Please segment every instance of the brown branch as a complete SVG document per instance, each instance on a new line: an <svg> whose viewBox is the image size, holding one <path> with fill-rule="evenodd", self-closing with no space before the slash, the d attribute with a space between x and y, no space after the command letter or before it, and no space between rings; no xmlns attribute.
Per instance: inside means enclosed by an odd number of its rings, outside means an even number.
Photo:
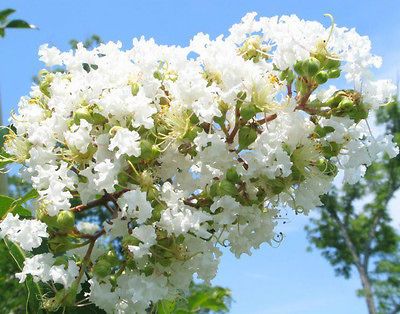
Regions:
<svg viewBox="0 0 400 314"><path fill-rule="evenodd" d="M292 84L287 84L287 92L289 97L291 98L293 93L292 92Z"/></svg>
<svg viewBox="0 0 400 314"><path fill-rule="evenodd" d="M74 212L81 212L83 211L97 206L104 205L109 201L112 201L119 198L120 196L129 191L129 189L124 189L120 191L119 191L109 194L108 193L104 195L100 198L87 203L88 204L82 204L71 208L70 210Z"/></svg>
<svg viewBox="0 0 400 314"><path fill-rule="evenodd" d="M236 106L235 119L235 124L233 129L229 136L227 137L226 141L228 144L232 144L236 135L239 130L241 122L240 115L240 113L239 106Z"/></svg>
<svg viewBox="0 0 400 314"><path fill-rule="evenodd" d="M267 123L271 121L272 121L277 118L277 114L274 114L267 116L262 119L256 121L257 124L261 125L265 123Z"/></svg>

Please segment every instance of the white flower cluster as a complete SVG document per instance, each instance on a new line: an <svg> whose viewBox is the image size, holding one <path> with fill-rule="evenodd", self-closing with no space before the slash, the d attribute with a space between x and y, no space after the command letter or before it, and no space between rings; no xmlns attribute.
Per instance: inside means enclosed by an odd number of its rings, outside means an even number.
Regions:
<svg viewBox="0 0 400 314"><path fill-rule="evenodd" d="M304 213L321 204L319 197L327 192L338 171L344 171L347 182L356 182L370 163L384 153L394 156L399 152L390 137L376 138L369 132L366 121L370 110L384 104L394 92L393 84L387 81L371 81L369 67L380 67L381 59L371 54L369 40L348 29L301 20L295 16L257 18L252 12L231 28L228 36L220 36L213 40L204 34L197 34L187 47L157 45L153 40L134 39L131 50L122 51L120 42L103 44L90 51L79 44L76 51L64 52L43 45L38 53L47 66L61 66L65 70L60 72L42 71L39 86L33 86L29 96L21 99L19 113L12 118L13 132L8 135L6 150L22 167L21 173L39 193L37 216L28 227L9 216L1 224L1 232L28 250L39 245L42 237L49 235L48 246L53 254L66 257L58 267L51 253L37 255L26 261L23 271L18 276L22 282L29 273L37 280L61 283L65 288L54 293L59 306L75 304L68 287L74 286L74 297L79 283L89 277L88 299L108 313L142 313L162 300L175 298L187 290L194 275L207 282L215 276L222 246L228 247L237 257L275 239L278 210L285 207ZM104 220L97 228L88 222L75 226L74 216L95 208ZM324 89L324 84L340 77L343 71L350 85L364 88L339 90L333 86ZM26 229L30 230L31 238L26 237Z"/></svg>

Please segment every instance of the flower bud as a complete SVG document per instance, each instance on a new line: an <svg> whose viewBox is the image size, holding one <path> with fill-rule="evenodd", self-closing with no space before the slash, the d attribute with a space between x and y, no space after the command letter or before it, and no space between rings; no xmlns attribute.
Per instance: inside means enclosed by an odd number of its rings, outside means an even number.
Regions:
<svg viewBox="0 0 400 314"><path fill-rule="evenodd" d="M310 58L304 62L304 71L307 76L311 77L315 75L319 70L320 68L320 64L319 60L313 57Z"/></svg>
<svg viewBox="0 0 400 314"><path fill-rule="evenodd" d="M64 231L69 231L73 229L75 224L75 216L74 212L67 210L63 210L65 211L61 211L57 216L57 224L58 228Z"/></svg>
<svg viewBox="0 0 400 314"><path fill-rule="evenodd" d="M339 104L338 107L339 110L344 111L350 110L354 105L353 101L350 99L346 97L342 99Z"/></svg>
<svg viewBox="0 0 400 314"><path fill-rule="evenodd" d="M328 78L328 73L325 71L320 71L316 74L315 79L315 80L318 84L322 84L326 83L329 77Z"/></svg>
<svg viewBox="0 0 400 314"><path fill-rule="evenodd" d="M342 61L338 60L327 58L324 66L327 69L335 69L339 67L340 67L341 63L341 62Z"/></svg>
<svg viewBox="0 0 400 314"><path fill-rule="evenodd" d="M329 78L339 78L341 73L341 70L339 69L335 69L328 71L328 74Z"/></svg>
<svg viewBox="0 0 400 314"><path fill-rule="evenodd" d="M130 84L131 86L131 92L133 96L136 96L138 94L140 85L138 84L140 83L134 82Z"/></svg>
<svg viewBox="0 0 400 314"><path fill-rule="evenodd" d="M294 65L294 70L299 76L303 76L304 74L304 66L303 68L304 62L302 61L297 61Z"/></svg>

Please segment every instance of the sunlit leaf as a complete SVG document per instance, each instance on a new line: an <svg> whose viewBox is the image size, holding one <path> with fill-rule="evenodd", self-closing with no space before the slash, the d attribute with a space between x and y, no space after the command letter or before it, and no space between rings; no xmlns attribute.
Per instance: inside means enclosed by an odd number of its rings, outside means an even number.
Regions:
<svg viewBox="0 0 400 314"><path fill-rule="evenodd" d="M19 214L21 216L25 217L29 217L31 216L31 212L22 206L21 205L18 201L10 197L4 195L0 195L0 217L2 218L7 215L7 213Z"/></svg>

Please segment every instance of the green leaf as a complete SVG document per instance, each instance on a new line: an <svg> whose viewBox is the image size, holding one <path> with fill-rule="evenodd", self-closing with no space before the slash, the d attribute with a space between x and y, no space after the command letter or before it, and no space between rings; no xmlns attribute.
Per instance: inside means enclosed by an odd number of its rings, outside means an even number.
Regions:
<svg viewBox="0 0 400 314"><path fill-rule="evenodd" d="M160 314L170 314L174 312L175 306L175 301L171 300L163 300L159 302L157 308L157 313Z"/></svg>
<svg viewBox="0 0 400 314"><path fill-rule="evenodd" d="M11 212L15 214L19 214L21 216L25 217L29 217L31 216L31 212L22 206L20 202L19 201L12 198L4 195L0 195L0 217L2 218Z"/></svg>
<svg viewBox="0 0 400 314"><path fill-rule="evenodd" d="M33 29L37 27L27 22L26 21L17 19L18 20L13 20L9 22L5 25L5 28L24 28Z"/></svg>
<svg viewBox="0 0 400 314"><path fill-rule="evenodd" d="M26 194L21 197L17 199L17 203L20 204L22 204L30 200L38 197L39 196L38 192L34 189L29 190Z"/></svg>
<svg viewBox="0 0 400 314"><path fill-rule="evenodd" d="M36 313L40 314L45 312L40 308L40 303L39 301L42 296L42 291L38 283L35 283L31 277L28 277L25 282L25 284L27 291L26 309L26 313ZM26 257L25 252L16 244L10 241L4 239L4 242L8 249L10 254L15 262L18 268L22 271L23 264Z"/></svg>
<svg viewBox="0 0 400 314"><path fill-rule="evenodd" d="M0 11L0 21L5 21L7 17L15 12L15 11L16 10L8 8L10 9L7 9Z"/></svg>
<svg viewBox="0 0 400 314"><path fill-rule="evenodd" d="M257 133L255 129L248 126L243 126L239 131L239 149L245 149L256 140L257 136Z"/></svg>

